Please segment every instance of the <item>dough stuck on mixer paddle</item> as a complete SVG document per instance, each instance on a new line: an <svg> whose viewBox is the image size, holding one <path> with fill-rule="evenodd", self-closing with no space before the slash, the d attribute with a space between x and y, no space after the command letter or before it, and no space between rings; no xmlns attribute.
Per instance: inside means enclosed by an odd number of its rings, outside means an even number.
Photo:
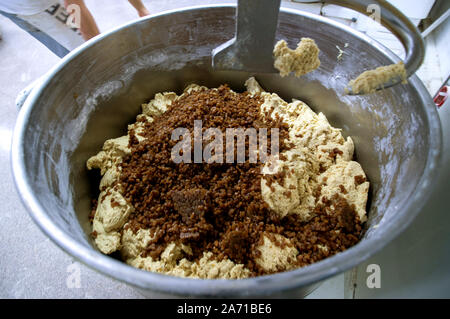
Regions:
<svg viewBox="0 0 450 319"><path fill-rule="evenodd" d="M319 53L320 51L313 39L307 38L302 38L295 50L290 49L285 41L283 40L278 41L274 48L273 54L275 58L274 67L279 70L282 77L289 75L293 71L297 77L304 75L316 69L320 66Z"/></svg>
<svg viewBox="0 0 450 319"><path fill-rule="evenodd" d="M399 62L399 63L386 66L382 66L375 69L366 71L361 74L355 79L349 82L349 86L352 90L353 94L366 94L375 92L379 88L380 88L386 83L398 77L401 78L403 84L407 83L406 79L407 77L406 71L403 62Z"/></svg>

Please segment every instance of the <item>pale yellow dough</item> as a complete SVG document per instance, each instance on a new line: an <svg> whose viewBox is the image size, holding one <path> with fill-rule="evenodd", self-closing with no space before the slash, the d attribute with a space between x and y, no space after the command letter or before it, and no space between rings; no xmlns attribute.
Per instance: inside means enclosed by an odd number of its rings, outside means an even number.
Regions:
<svg viewBox="0 0 450 319"><path fill-rule="evenodd" d="M253 77L246 81L247 90L252 94L259 93L265 99L261 107L261 114L265 117L265 112L272 110L271 117L280 116L289 126L289 140L295 147L280 154L287 158L283 162L278 158L273 159L264 166L263 172L270 173L270 166L277 168L273 173L284 170L288 172L281 185L275 181L270 189L264 177L261 181L262 195L264 200L269 204L270 208L283 217L289 214L295 214L301 219L306 221L312 217L311 213L317 203L314 192L318 187L322 185L322 195L331 198L333 194L340 192L339 185L344 185L348 191L348 194L340 194L347 199L349 204L354 204L362 222L366 220L366 213L365 209L367 200L369 183L365 182L357 187L353 186L355 176L366 176L358 163L353 161L354 144L351 138L344 139L340 129L333 128L322 113L316 114L304 103L298 100L288 103L281 99L277 94L264 92ZM335 149L339 150L343 154L336 154L336 159L330 158L329 153ZM326 175L328 182L323 181ZM320 175L321 168L325 171Z"/></svg>
<svg viewBox="0 0 450 319"><path fill-rule="evenodd" d="M287 246L283 248L273 242L265 235L263 239L265 243L257 248L260 252L260 256L256 259L256 263L260 266L265 270L269 272L274 272L282 270L289 270L295 268L296 258L299 252L296 248L292 246L292 245L288 239L278 234L272 234L275 238L278 243L283 243Z"/></svg>

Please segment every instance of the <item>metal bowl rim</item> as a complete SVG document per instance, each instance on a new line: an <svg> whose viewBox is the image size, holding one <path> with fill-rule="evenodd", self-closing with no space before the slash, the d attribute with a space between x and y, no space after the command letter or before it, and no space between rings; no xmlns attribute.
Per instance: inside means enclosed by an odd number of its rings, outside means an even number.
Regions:
<svg viewBox="0 0 450 319"><path fill-rule="evenodd" d="M63 69L70 61L101 40L121 30L140 23L142 18L119 26L85 43L67 55L45 75L42 81L33 90L25 102L18 116L14 130L11 151L11 159L13 175L16 188L25 207L36 224L53 242L66 252L91 268L111 277L139 288L180 295L207 296L233 296L264 295L305 286L325 279L356 266L371 256L404 231L420 211L433 191L432 182L437 175L442 145L442 135L439 117L429 94L416 74L409 79L411 85L416 88L425 106L425 110L430 126L430 148L425 169L416 188L416 195L404 206L400 208L396 218L390 224L384 225L384 235L366 239L346 251L305 267L282 273L238 280L213 279L193 279L170 276L137 269L107 256L94 249L76 241L58 227L48 216L31 189L26 172L23 139L32 109L54 76ZM299 10L288 8L281 8L282 12L314 19L351 34L370 44L394 61L400 60L397 56L381 44L358 31L327 18ZM143 18L150 19L162 16L194 10L206 10L214 8L224 8L235 7L235 4L218 4L185 7L166 11Z"/></svg>

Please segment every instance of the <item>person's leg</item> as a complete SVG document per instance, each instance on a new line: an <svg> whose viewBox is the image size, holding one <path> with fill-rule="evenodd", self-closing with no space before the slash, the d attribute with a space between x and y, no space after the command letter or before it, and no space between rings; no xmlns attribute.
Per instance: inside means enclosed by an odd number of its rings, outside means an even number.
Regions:
<svg viewBox="0 0 450 319"><path fill-rule="evenodd" d="M139 16L141 17L149 15L150 13L141 0L128 0L133 7L137 10Z"/></svg>
<svg viewBox="0 0 450 319"><path fill-rule="evenodd" d="M79 6L80 10L81 19L80 24L80 31L84 39L88 40L94 37L100 33L99 29L94 19L86 5L85 6L84 0L65 0L65 4L66 10L70 4L74 4Z"/></svg>

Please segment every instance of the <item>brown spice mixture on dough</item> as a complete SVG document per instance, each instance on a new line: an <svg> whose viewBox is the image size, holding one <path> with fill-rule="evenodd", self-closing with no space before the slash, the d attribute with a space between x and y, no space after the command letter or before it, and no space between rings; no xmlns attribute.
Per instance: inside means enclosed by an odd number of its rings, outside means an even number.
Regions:
<svg viewBox="0 0 450 319"><path fill-rule="evenodd" d="M284 229L283 235L292 241L299 251L297 258L297 265L301 267L318 261L342 251L354 245L358 242L362 230L361 223L353 205L350 206L346 200L337 194L335 194L332 199L322 198L323 204L317 204L313 212L315 216L310 221L303 223L296 222L295 215L287 215L282 222ZM327 249L321 249L316 246L321 245Z"/></svg>
<svg viewBox="0 0 450 319"><path fill-rule="evenodd" d="M169 243L174 242L188 244L192 249L193 254L185 257L191 260L199 260L205 251L210 251L219 260L226 258L245 265L255 276L267 273L256 264L255 260L260 254L256 248L261 244L263 235L280 234L290 239L300 253L296 264L300 266L320 260L358 243L361 228L355 211L343 198L321 199L325 203L316 206L315 216L310 222L302 223L295 219L295 214L279 220L262 198L260 184L262 163L249 163L248 138L246 138L246 163L174 163L171 158L171 150L178 141L171 141L172 130L180 127L189 129L193 137L194 120L202 120L203 131L209 128L218 128L224 133L227 128L268 128L268 150L270 150L270 128L279 128L279 153L291 148L287 143L288 126L279 119L261 118L260 106L264 100L259 96L252 96L246 92L234 93L224 84L217 89L206 89L185 94L170 105L167 111L150 123L141 118L145 126L144 132L139 134L146 138L139 143L134 132L130 132L131 155L124 157L120 179L124 197L136 210L130 214L128 227L135 231L149 228L153 237L142 256L157 259ZM269 179L278 180L283 178L284 172ZM318 249L317 244L321 244L328 249ZM275 244L285 246L274 239ZM203 140L203 147L209 142ZM329 215L332 206L334 211ZM191 138L192 150L194 142Z"/></svg>

